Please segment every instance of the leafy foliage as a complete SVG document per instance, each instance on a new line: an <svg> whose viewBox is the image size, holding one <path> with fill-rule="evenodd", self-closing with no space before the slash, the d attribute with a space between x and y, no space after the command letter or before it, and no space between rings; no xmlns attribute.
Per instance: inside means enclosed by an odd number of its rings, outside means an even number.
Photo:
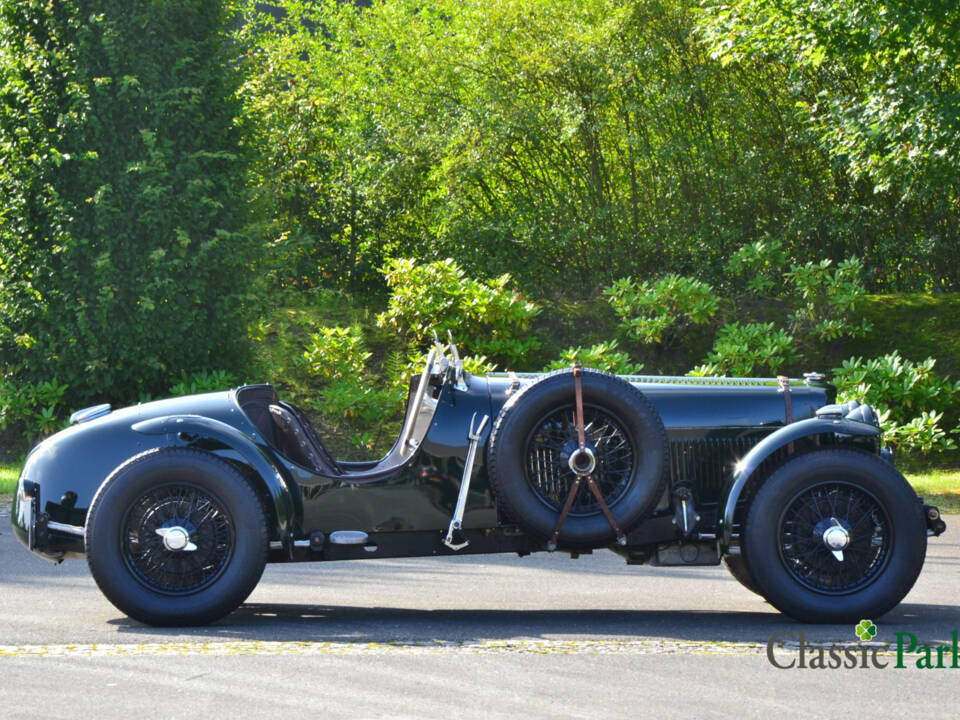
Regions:
<svg viewBox="0 0 960 720"><path fill-rule="evenodd" d="M323 384L318 397L308 399L307 403L333 423L334 431L345 436L355 448L372 451L386 438L395 437L393 430L397 427L412 378L420 374L428 357L410 346L406 353L396 351L388 354L381 368L369 368L368 363L372 355L368 350L362 329L355 325L351 327L324 327L312 335L304 353L309 372ZM483 374L495 368L483 357L463 357L465 369L469 372Z"/></svg>
<svg viewBox="0 0 960 720"><path fill-rule="evenodd" d="M856 337L865 335L872 328L866 318L855 324L851 319L858 303L867 292L861 281L862 265L856 258L850 258L840 263L834 272L830 272L831 261L827 258L817 263L809 262L802 266L796 264L784 277L793 284L793 289L799 300L798 307L790 317L792 333L808 332L818 339L824 341L832 340L842 336Z"/></svg>
<svg viewBox="0 0 960 720"><path fill-rule="evenodd" d="M182 372L177 380L169 389L170 396L181 396L226 390L238 386L240 382L236 376L224 370L216 370L210 371L202 370L198 372L188 373Z"/></svg>
<svg viewBox="0 0 960 720"><path fill-rule="evenodd" d="M570 367L575 362L580 362L583 366L616 374L629 375L641 373L644 367L643 363L634 363L627 353L618 351L618 344L616 340L602 342L586 348L578 346L568 348L561 353L560 359L554 361L544 368L544 372Z"/></svg>
<svg viewBox="0 0 960 720"><path fill-rule="evenodd" d="M314 334L304 353L311 372L326 382L338 381L362 376L371 353L366 351L362 335L358 327L322 327Z"/></svg>
<svg viewBox="0 0 960 720"><path fill-rule="evenodd" d="M528 333L530 322L539 312L539 308L508 287L512 281L508 273L484 282L468 277L454 260L418 264L412 259L394 259L387 264L384 271L391 292L387 310L376 317L380 326L392 328L418 346L430 340L434 331L442 335L449 330L470 353L479 353L504 362L515 362L539 346L539 342Z"/></svg>
<svg viewBox="0 0 960 720"><path fill-rule="evenodd" d="M62 427L65 396L69 388L55 379L50 381L37 384L24 384L6 380L0 380L0 433L13 425L22 428L24 437L29 439L50 434Z"/></svg>
<svg viewBox="0 0 960 720"><path fill-rule="evenodd" d="M788 271L783 270L787 260L779 241L759 242L743 246L733 254L727 264L728 286L736 295L736 279L746 280L747 292L764 297L785 297L793 310L789 318L789 331L796 336L809 335L819 341L828 341L843 337L862 337L871 330L871 324L865 320L854 321L858 305L866 295L866 288L863 282L863 263L855 257L848 258L836 265L828 258L801 264L791 264Z"/></svg>
<svg viewBox="0 0 960 720"><path fill-rule="evenodd" d="M863 223L848 229L866 243L873 231L876 239L870 250L878 279L916 280L925 274L932 283L956 287L957 258L953 252L957 235L957 203L960 186L955 159L960 148L960 36L956 31L960 13L957 4L926 0L815 0L712 0L703 5L699 32L722 65L747 71L761 63L776 70L787 96L793 98L791 114L811 131L813 139L841 169L851 188L864 197L867 212L853 212Z"/></svg>
<svg viewBox="0 0 960 720"><path fill-rule="evenodd" d="M707 355L701 373L780 371L790 358L883 353L879 338L899 332L896 323L874 312L875 333L860 318L865 290L957 289L960 276L960 204L955 159L960 149L960 47L953 4L883 0L706 0L591 0L283 1L264 3L177 2L124 5L107 0L77 4L25 0L0 4L0 366L5 425L50 430L69 408L90 400L209 390L245 375L245 317L270 280L269 317L248 327L261 372L319 407L313 386L324 386L338 422L365 448L377 443L350 424L365 414L376 428L378 400L347 386L345 375L383 391L404 387L434 329L452 329L479 366L536 367L559 355L627 373L644 362L675 370ZM936 429L953 422L954 407L930 405L890 420L921 447L945 444ZM606 296L624 325L617 345L608 308L584 322L551 322L537 309L589 304L611 282ZM313 326L272 312L289 292L314 301L318 288L338 290ZM943 315L923 328L913 358L927 355L929 328L951 327ZM54 379L68 389L54 402L38 390ZM297 332L276 342L283 352L262 353L265 338L283 337L289 327ZM348 297L371 308L339 312ZM952 349L937 347L941 362L952 362Z"/></svg>
<svg viewBox="0 0 960 720"><path fill-rule="evenodd" d="M391 355L387 360L379 379L367 371L366 365L371 356L359 327L349 327L323 327L312 335L304 353L309 371L323 383L319 397L310 399L309 404L323 413L324 417L333 422L336 431L347 436L354 446L370 450L376 445L385 426L392 428L390 421L395 419L406 393L406 387L401 381L407 370L400 354Z"/></svg>
<svg viewBox="0 0 960 720"><path fill-rule="evenodd" d="M202 368L235 366L243 354L243 317L254 247L244 229L248 221L241 128L236 121L241 110L234 96L238 81L232 55L222 35L227 12L217 3L195 0L127 6L103 0L82 4L28 0L0 5L0 208L0 371L18 385L39 387L54 378L68 388L66 401L74 405L96 398L135 398L141 392L163 388L170 374Z"/></svg>
<svg viewBox="0 0 960 720"><path fill-rule="evenodd" d="M627 334L645 343L656 343L671 344L687 326L707 323L717 310L718 301L710 285L695 279L670 274L657 281L646 281L638 282L629 278L620 279L604 290L612 306L623 322L621 326Z"/></svg>
<svg viewBox="0 0 960 720"><path fill-rule="evenodd" d="M934 451L942 451L953 450L957 448L956 441L948 435L941 425L944 413L922 411L920 415L912 418L902 424L891 418L892 413L888 411L880 415L880 423L884 431L884 442L903 449L918 450L925 454Z"/></svg>
<svg viewBox="0 0 960 720"><path fill-rule="evenodd" d="M842 366L833 370L833 381L842 393L859 392L864 401L881 408L895 410L902 416L916 412L921 409L946 410L954 403L960 393L960 381L952 382L934 372L936 362L932 357L920 362L905 360L895 351L882 357L865 360L858 357L843 361Z"/></svg>
<svg viewBox="0 0 960 720"><path fill-rule="evenodd" d="M936 17L935 5L874 0L867 11L851 0L820 0L810 9L798 0L713 2L580 0L439 0L426 6L413 0L379 0L373 3L283 1L275 7L251 2L243 35L253 44L243 96L265 151L254 185L273 215L267 231L275 274L286 282L335 285L376 294L375 268L391 257L454 258L471 273L490 276L509 270L530 292L588 294L623 275L647 279L651 268L717 283L732 253L746 244L777 244L791 263L862 257L871 287L920 288L930 284L956 286L957 180L950 163L956 152L956 42L944 38L951 20ZM910 192L895 189L908 174Z"/></svg>
<svg viewBox="0 0 960 720"><path fill-rule="evenodd" d="M953 449L956 445L940 425L946 411L955 414L955 405L960 393L960 381L954 382L934 372L935 360L929 357L922 362L905 361L896 351L884 356L867 360L857 357L844 361L841 367L833 369L833 382L838 386L840 402L853 399L873 405L880 414L886 438L891 442L905 448L915 448L923 451Z"/></svg>
<svg viewBox="0 0 960 720"><path fill-rule="evenodd" d="M758 295L777 294L783 267L786 263L786 256L778 240L766 241L761 240L746 244L732 254L725 268L727 277L745 277L749 291Z"/></svg>
<svg viewBox="0 0 960 720"><path fill-rule="evenodd" d="M719 331L712 350L707 357L708 364L697 369L694 374L702 376L715 375L746 376L756 375L759 370L765 370L772 374L777 374L782 368L795 362L799 357L792 336L782 329L776 329L774 323L741 323L735 322L726 325Z"/></svg>

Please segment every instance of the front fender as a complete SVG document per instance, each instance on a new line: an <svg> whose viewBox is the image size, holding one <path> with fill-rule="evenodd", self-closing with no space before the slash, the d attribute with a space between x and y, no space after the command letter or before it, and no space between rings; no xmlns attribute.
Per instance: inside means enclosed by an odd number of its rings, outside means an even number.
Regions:
<svg viewBox="0 0 960 720"><path fill-rule="evenodd" d="M197 439L208 439L235 450L258 475L271 497L276 514L281 541L286 552L292 552L295 529L298 517L297 495L291 489L292 481L286 477L281 464L274 461L264 449L257 445L251 437L232 426L219 420L197 415L170 415L134 423L131 427L136 432L149 435L159 435L190 436L193 441Z"/></svg>
<svg viewBox="0 0 960 720"><path fill-rule="evenodd" d="M765 438L755 446L739 461L725 487L719 505L717 522L719 550L722 555L730 548L732 530L737 504L745 487L754 476L761 464L779 450L793 443L828 436L842 443L854 443L854 439L880 436L881 430L873 425L852 420L821 418L811 418L784 426Z"/></svg>

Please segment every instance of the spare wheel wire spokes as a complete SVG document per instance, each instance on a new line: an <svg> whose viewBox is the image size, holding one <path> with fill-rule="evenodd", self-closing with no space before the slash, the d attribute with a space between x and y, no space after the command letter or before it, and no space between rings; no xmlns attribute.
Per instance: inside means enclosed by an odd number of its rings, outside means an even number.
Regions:
<svg viewBox="0 0 960 720"><path fill-rule="evenodd" d="M618 544L625 545L626 539L611 512L609 507L594 478L593 474L596 467L596 455L587 447L586 438L583 405L582 378L582 365L574 362L573 371L575 394L575 414L574 418L578 447L569 457L569 467L577 476L572 484L552 535L548 543L548 549L552 551L556 549L559 535L580 490L581 483L586 482L587 486L595 498L598 506L615 532Z"/></svg>

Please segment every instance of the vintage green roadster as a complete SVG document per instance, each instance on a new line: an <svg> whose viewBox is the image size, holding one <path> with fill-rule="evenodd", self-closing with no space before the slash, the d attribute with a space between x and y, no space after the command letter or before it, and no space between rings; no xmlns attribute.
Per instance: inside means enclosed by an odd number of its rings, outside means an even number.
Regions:
<svg viewBox="0 0 960 720"><path fill-rule="evenodd" d="M29 550L54 561L85 555L94 579L109 600L130 617L155 625L194 625L218 620L239 606L258 583L266 563L496 553L564 552L574 556L603 548L619 553L629 564L704 565L724 563L737 580L783 612L804 622L847 622L878 617L896 606L911 589L924 562L928 537L946 529L937 508L924 504L893 465L870 406L835 403L836 390L818 374L792 379L614 376L578 367L546 374L468 374L452 341L431 350L419 379L412 380L403 427L393 449L378 462L342 462L333 458L304 415L266 384L154 402L114 411L106 404L76 412L70 427L36 445L24 463L11 513L15 534Z"/></svg>

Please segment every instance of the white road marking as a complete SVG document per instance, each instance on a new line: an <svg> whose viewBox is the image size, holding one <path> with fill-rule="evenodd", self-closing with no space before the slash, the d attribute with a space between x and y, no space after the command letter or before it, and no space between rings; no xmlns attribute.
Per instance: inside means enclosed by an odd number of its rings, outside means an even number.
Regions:
<svg viewBox="0 0 960 720"><path fill-rule="evenodd" d="M766 652L766 644L751 642L687 641L652 639L619 641L611 640L565 640L518 639L482 641L391 642L379 643L264 641L229 641L122 644L100 643L96 644L0 645L0 657L84 657L238 655L369 655L389 654L424 655L455 653L472 654L616 654L646 655L667 654L702 655L758 655ZM795 652L797 648L793 642L777 645L777 652ZM858 643L808 643L808 648L817 645L847 647ZM882 649L879 654L889 654L888 643L875 643Z"/></svg>

